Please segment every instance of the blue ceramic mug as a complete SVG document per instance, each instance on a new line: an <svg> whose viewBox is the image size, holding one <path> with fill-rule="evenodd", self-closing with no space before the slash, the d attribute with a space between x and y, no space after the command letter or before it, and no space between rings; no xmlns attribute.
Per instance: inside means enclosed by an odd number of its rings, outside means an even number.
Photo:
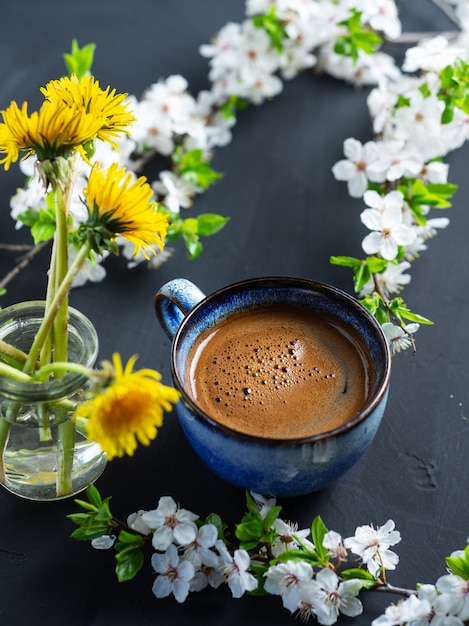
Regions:
<svg viewBox="0 0 469 626"><path fill-rule="evenodd" d="M323 488L341 476L355 464L371 443L383 416L388 395L391 369L391 357L388 343L380 326L372 315L354 298L342 291L326 284L298 278L282 277L266 277L242 281L223 288L207 296L189 280L178 278L167 283L155 294L155 312L160 323L171 340L171 370L174 384L182 396L176 408L183 431L194 450L209 468L222 479L239 488L268 496L285 497L307 494ZM188 362L192 349L200 336L235 314L263 307L277 307L278 305L300 307L309 314L328 316L358 335L365 351L369 389L361 407L347 422L326 432L293 438L261 436L241 432L219 422L198 406L191 391Z"/></svg>

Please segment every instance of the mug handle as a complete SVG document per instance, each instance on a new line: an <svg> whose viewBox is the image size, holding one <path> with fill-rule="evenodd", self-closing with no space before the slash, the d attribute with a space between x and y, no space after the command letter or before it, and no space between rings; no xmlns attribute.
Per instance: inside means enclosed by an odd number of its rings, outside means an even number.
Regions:
<svg viewBox="0 0 469 626"><path fill-rule="evenodd" d="M170 339L174 337L185 315L189 313L205 296L205 295L197 286L187 279L181 278L170 280L159 289L154 298L155 314L160 324Z"/></svg>

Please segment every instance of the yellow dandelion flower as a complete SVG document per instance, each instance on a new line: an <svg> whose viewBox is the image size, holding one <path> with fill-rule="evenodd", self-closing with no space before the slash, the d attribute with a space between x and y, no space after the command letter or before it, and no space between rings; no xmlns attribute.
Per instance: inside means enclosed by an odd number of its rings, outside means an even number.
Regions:
<svg viewBox="0 0 469 626"><path fill-rule="evenodd" d="M0 123L0 154L6 154L0 161L7 170L19 157L20 152L25 152L25 157L35 153L40 161L47 160L52 160L60 156L68 156L71 152L97 136L102 124L101 120L81 109L76 109L56 103L44 102L39 111L35 111L29 115L26 101L21 108L13 101L7 109L2 111L3 123Z"/></svg>
<svg viewBox="0 0 469 626"><path fill-rule="evenodd" d="M74 75L51 81L40 90L48 101L56 103L63 103L73 109L82 109L88 114L100 119L101 125L97 134L97 138L108 142L117 149L117 144L111 139L129 131L127 127L136 120L133 114L127 110L130 103L125 103L128 94L117 94L115 89L111 90L109 86L104 90L100 89L99 82L92 76L85 76L80 80Z"/></svg>
<svg viewBox="0 0 469 626"><path fill-rule="evenodd" d="M173 404L178 401L179 395L174 388L163 385L160 381L161 377L159 373L150 369L132 371L137 357L131 357L124 368L119 354L115 353L113 357L114 379L112 383L95 397L83 403L76 411L76 416L87 418L87 434L90 439L99 443L110 459L127 455L132 456L139 442L147 447L156 436L163 422L163 413L171 410Z"/></svg>
<svg viewBox="0 0 469 626"><path fill-rule="evenodd" d="M81 237L89 242L95 252L107 247L117 235L121 235L135 245L134 256L141 251L148 260L148 252L155 254L152 244L163 248L168 226L167 218L159 212L157 203L152 200L153 192L145 177L136 178L131 172L127 172L124 168L119 169L116 162L104 170L94 166L90 174L87 187L83 191L90 218L81 228Z"/></svg>

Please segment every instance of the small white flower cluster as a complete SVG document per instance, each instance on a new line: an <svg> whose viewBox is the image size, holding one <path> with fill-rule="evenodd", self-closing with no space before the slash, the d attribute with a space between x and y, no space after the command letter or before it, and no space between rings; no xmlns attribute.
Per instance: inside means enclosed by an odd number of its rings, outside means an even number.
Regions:
<svg viewBox="0 0 469 626"><path fill-rule="evenodd" d="M363 605L357 597L363 587L361 579L344 580L334 571L333 560L339 565L347 561L350 553L359 557L361 566L379 580L384 570L395 569L399 557L389 549L401 540L391 520L380 528L365 526L357 528L354 536L344 539L336 531L327 531L322 540L322 549L327 551L329 566L314 569L310 561L294 559L283 561L281 557L291 550L315 551L315 545L306 538L311 534L309 529L298 530L297 526L277 517L272 524L274 539L269 546L262 546L253 557L245 549L230 549L219 536L217 527L211 523L197 523L199 516L178 506L171 496L160 497L157 508L150 511L140 511L129 516L128 524L134 531L150 536L155 550L151 562L156 575L152 591L158 599L172 595L179 602L183 602L190 592L200 591L208 586L215 588L227 583L234 598L240 598L247 592L255 591L260 583L267 593L280 596L284 607L305 621L314 616L321 625L335 624L340 613L353 617L363 612ZM274 499L267 500L260 495L252 494L263 519L276 504ZM94 548L109 549L116 538L106 536L93 541ZM265 564L261 583L254 574L251 565Z"/></svg>
<svg viewBox="0 0 469 626"><path fill-rule="evenodd" d="M469 60L469 51L466 30L469 26L466 2L456 2L456 12L461 24L461 33L451 44L442 36L425 39L417 46L407 50L402 71L395 67L395 75L379 80L377 87L371 90L367 101L375 135L380 138L363 144L354 138L344 140L344 159L335 164L332 171L337 180L347 181L349 194L354 198L363 197L366 207L361 214L361 222L371 231L362 241L362 247L366 254L378 254L387 261L392 261L378 279L385 296L399 292L410 280L410 275L405 273L420 252L427 249L426 241L449 223L448 218L427 218L431 206L421 206L426 223L415 219L402 193L392 189L403 179L420 179L426 184L442 185L448 182L448 165L440 160L449 153L458 148L468 139L469 116L460 109L455 108L452 122L442 123L444 103L437 95L441 85L441 71L459 59ZM417 332L418 324L413 323L403 327L387 322L383 326L394 353L411 345L410 334ZM361 295L372 294L377 284L371 279L361 290ZM369 183L391 190L383 196L369 189ZM398 254L399 246L405 250L404 258ZM406 106L398 106L405 100Z"/></svg>
<svg viewBox="0 0 469 626"><path fill-rule="evenodd" d="M469 622L469 582L454 574L446 574L439 578L434 585L426 584L420 586L417 593L395 605L391 605L385 609L385 613L372 622L372 626L426 626L430 624L437 626L463 626Z"/></svg>
<svg viewBox="0 0 469 626"><path fill-rule="evenodd" d="M316 518L309 529L298 529L297 525L280 518L276 500L252 493L246 496L257 514L248 518L247 524L252 528L253 519L262 522L261 537L249 542L249 549L244 549L241 539L238 548L224 537L224 526L218 517L215 523L201 521L198 515L180 507L171 496L160 497L157 509L132 513L127 520L126 533L133 532L151 541L154 551L151 561L155 576L153 592L158 599L173 595L177 602L183 603L191 592L228 585L233 598L239 598L250 592L266 593L280 598L285 609L305 623L311 618L324 626L335 624L341 615L352 618L362 614L364 609L359 595L367 590L377 589L403 598L387 606L382 614L371 622L371 626L467 626L469 619L469 548L454 552L446 559L447 573L438 578L435 584L420 584L413 590L388 584L386 572L396 569L400 558L391 548L402 540L393 520L389 520L382 526L365 525L357 527L353 536L344 538L335 530L328 530L320 518ZM96 549L108 549L116 544L116 536L104 535L91 541ZM243 527L244 518L237 528Z"/></svg>

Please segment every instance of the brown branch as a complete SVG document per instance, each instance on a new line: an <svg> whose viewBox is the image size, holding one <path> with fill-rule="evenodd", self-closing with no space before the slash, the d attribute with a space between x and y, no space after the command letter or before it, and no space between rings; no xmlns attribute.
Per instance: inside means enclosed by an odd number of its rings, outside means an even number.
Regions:
<svg viewBox="0 0 469 626"><path fill-rule="evenodd" d="M34 246L30 244L14 244L0 243L0 250L4 250L14 252L23 252L31 250Z"/></svg>
<svg viewBox="0 0 469 626"><path fill-rule="evenodd" d="M29 251L18 259L15 268L8 272L0 282L0 289L4 288L31 263L38 253L39 253L49 245L51 241L45 241L38 244L33 246L34 247L29 246Z"/></svg>
<svg viewBox="0 0 469 626"><path fill-rule="evenodd" d="M449 6L445 0L431 0L435 6L441 10L460 30L461 28L461 23L456 13L451 6Z"/></svg>

